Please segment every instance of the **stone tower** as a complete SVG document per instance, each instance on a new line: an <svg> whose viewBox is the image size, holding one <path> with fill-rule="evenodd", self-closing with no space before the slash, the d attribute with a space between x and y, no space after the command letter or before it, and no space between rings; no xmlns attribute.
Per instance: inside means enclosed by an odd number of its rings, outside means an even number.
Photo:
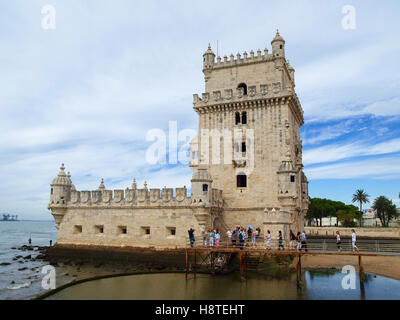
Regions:
<svg viewBox="0 0 400 320"><path fill-rule="evenodd" d="M203 56L203 71L205 79L205 92L201 96L194 94L194 109L199 117L199 135L191 144L191 166L195 173L199 168L207 169L214 187L223 191L224 199L224 221L230 227L237 225L254 225L273 230L280 229L286 233L290 227L295 231L303 229L304 215L308 208L308 182L302 170L302 143L300 139L300 128L303 124L303 110L294 89L294 69L285 58L285 41L278 32L272 42L272 55L266 50L241 54L225 56L223 60L219 57L215 60L215 55L210 46Z"/></svg>

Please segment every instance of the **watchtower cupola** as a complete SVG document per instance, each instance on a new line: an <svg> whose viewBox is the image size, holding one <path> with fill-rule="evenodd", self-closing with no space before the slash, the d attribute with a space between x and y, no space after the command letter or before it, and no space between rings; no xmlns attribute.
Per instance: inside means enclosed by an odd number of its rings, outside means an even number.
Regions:
<svg viewBox="0 0 400 320"><path fill-rule="evenodd" d="M215 55L211 48L210 43L207 50L203 55L203 72L205 72L209 71L213 68L215 59Z"/></svg>
<svg viewBox="0 0 400 320"><path fill-rule="evenodd" d="M280 35L278 29L275 37L272 41L271 43L272 47L272 53L274 57L285 57L285 41Z"/></svg>

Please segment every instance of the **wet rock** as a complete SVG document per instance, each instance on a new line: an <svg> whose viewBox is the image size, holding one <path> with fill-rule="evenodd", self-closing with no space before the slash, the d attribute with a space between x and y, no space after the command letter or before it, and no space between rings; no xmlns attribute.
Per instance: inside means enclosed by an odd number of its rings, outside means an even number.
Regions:
<svg viewBox="0 0 400 320"><path fill-rule="evenodd" d="M30 255L28 255L23 258L26 260L30 259L33 257Z"/></svg>
<svg viewBox="0 0 400 320"><path fill-rule="evenodd" d="M2 262L4 263L0 263L0 266L7 266L11 264L10 262Z"/></svg>
<svg viewBox="0 0 400 320"><path fill-rule="evenodd" d="M46 255L42 254L40 254L36 256L35 260L44 260L46 257Z"/></svg>
<svg viewBox="0 0 400 320"><path fill-rule="evenodd" d="M15 284L15 283L14 279L13 282L12 280L10 284Z"/></svg>
<svg viewBox="0 0 400 320"><path fill-rule="evenodd" d="M26 267L22 267L24 268L19 268L18 271L23 271L29 269Z"/></svg>

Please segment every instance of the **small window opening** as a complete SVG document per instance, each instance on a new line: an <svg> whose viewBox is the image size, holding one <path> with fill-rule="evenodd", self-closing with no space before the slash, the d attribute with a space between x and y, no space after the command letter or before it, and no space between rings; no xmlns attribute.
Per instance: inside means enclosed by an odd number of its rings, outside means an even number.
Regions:
<svg viewBox="0 0 400 320"><path fill-rule="evenodd" d="M208 190L208 185L207 184L203 184L203 192L207 192Z"/></svg>
<svg viewBox="0 0 400 320"><path fill-rule="evenodd" d="M247 124L247 112L243 112L242 115L242 124Z"/></svg>
<svg viewBox="0 0 400 320"><path fill-rule="evenodd" d="M292 181L290 182L295 182L295 176L292 175L290 179Z"/></svg>
<svg viewBox="0 0 400 320"><path fill-rule="evenodd" d="M127 226L118 226L118 230L119 234L127 234Z"/></svg>
<svg viewBox="0 0 400 320"><path fill-rule="evenodd" d="M240 114L241 113L237 112L235 114L235 123L236 125L240 124Z"/></svg>
<svg viewBox="0 0 400 320"><path fill-rule="evenodd" d="M82 233L82 226L80 225L75 225L74 228L74 232L75 234L80 233Z"/></svg>
<svg viewBox="0 0 400 320"><path fill-rule="evenodd" d="M247 85L244 83L240 83L238 86L238 88L243 88L243 94L246 95L247 95Z"/></svg>
<svg viewBox="0 0 400 320"><path fill-rule="evenodd" d="M100 234L104 233L104 226L100 225L96 225L95 228L95 233Z"/></svg>
<svg viewBox="0 0 400 320"><path fill-rule="evenodd" d="M246 152L246 142L242 142L242 152Z"/></svg>
<svg viewBox="0 0 400 320"><path fill-rule="evenodd" d="M174 227L167 227L167 235L170 236L175 236L176 234L176 228Z"/></svg>
<svg viewBox="0 0 400 320"><path fill-rule="evenodd" d="M247 176L244 174L242 173L237 175L237 187L240 188L246 188L247 186Z"/></svg>

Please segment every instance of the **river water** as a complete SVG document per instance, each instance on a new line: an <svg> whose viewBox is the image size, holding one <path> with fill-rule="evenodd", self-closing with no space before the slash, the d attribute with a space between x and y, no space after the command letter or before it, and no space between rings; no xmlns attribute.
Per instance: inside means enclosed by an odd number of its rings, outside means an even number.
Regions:
<svg viewBox="0 0 400 320"><path fill-rule="evenodd" d="M194 278L191 274L187 281L184 274L153 274L126 276L92 281L69 287L47 298L64 300L73 299L132 299L179 300L183 299L196 300L222 300L226 299L241 300L275 300L279 299L292 300L311 300L315 299L322 300L326 299L343 300L359 300L400 299L400 281L378 276L368 275L361 289L357 279L356 289L343 289L342 282L344 275L339 271L306 271L303 276L302 288L298 288L295 276L291 275L282 279L272 279L259 274L250 274L247 281L241 281L237 274L222 276L198 275Z"/></svg>
<svg viewBox="0 0 400 320"><path fill-rule="evenodd" d="M45 275L41 273L43 266L49 263L41 260L33 261L26 257L30 256L34 258L40 253L36 250L28 251L22 251L18 249L23 245L27 245L30 236L32 240L32 246L48 246L51 239L54 245L57 238L57 230L53 221L0 221L0 300L9 299L30 299L46 291L42 287L42 280ZM70 281L71 279L59 276L57 285Z"/></svg>

